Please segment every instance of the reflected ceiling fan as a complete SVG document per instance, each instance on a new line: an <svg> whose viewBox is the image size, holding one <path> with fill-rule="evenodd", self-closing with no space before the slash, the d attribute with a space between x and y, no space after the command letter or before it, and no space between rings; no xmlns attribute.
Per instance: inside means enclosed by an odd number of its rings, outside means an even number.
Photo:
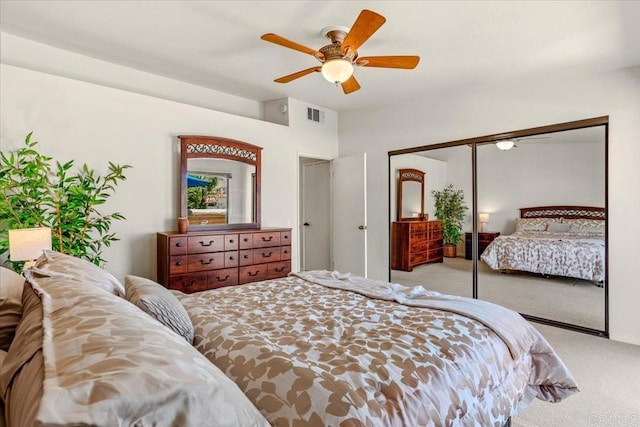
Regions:
<svg viewBox="0 0 640 427"><path fill-rule="evenodd" d="M314 72L320 72L330 82L341 85L345 94L349 94L358 90L361 87L353 75L354 66L388 68L411 69L415 68L420 60L419 56L381 56L359 57L357 50L385 23L386 19L378 13L366 9L361 11L351 29L343 27L325 27L321 33L331 40L331 44L325 46L317 50L304 46L272 33L262 34L261 39L314 56L323 65L313 67L276 79L275 82L282 83L287 83Z"/></svg>
<svg viewBox="0 0 640 427"><path fill-rule="evenodd" d="M512 148L517 148L516 143L522 141L537 139L547 139L551 136L541 136L537 137L533 137L511 138L500 140L495 142L496 147L501 150L509 150Z"/></svg>

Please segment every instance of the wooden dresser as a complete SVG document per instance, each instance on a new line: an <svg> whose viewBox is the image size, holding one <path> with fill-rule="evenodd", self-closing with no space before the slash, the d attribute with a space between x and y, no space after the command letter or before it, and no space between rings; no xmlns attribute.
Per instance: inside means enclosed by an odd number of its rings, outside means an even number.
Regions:
<svg viewBox="0 0 640 427"><path fill-rule="evenodd" d="M397 270L412 271L414 266L426 263L437 262L443 262L443 228L441 220L435 220L431 221L400 221L392 223L391 268Z"/></svg>
<svg viewBox="0 0 640 427"><path fill-rule="evenodd" d="M291 271L291 228L267 228L258 229L192 232L185 234L174 232L157 233L157 272L158 282L170 289L179 290L188 293L270 279L284 277Z"/></svg>
<svg viewBox="0 0 640 427"><path fill-rule="evenodd" d="M500 232L478 232L478 259L486 248L496 237L500 235ZM470 260L472 259L472 233L466 231L465 236L465 259Z"/></svg>

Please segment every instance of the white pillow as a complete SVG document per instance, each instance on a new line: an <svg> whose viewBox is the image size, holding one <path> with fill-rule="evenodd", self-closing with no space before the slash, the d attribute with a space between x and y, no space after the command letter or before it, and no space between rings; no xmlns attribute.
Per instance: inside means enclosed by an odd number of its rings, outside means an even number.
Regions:
<svg viewBox="0 0 640 427"><path fill-rule="evenodd" d="M547 227L547 231L554 232L568 232L570 229L570 225L568 224L554 222L550 222Z"/></svg>

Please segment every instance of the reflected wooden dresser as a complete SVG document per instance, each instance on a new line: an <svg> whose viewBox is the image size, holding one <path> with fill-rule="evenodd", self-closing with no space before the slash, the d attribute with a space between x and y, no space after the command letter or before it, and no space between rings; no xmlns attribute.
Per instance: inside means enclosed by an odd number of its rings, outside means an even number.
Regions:
<svg viewBox="0 0 640 427"><path fill-rule="evenodd" d="M412 271L413 267L417 265L434 262L443 262L443 228L442 221L438 220L431 221L398 221L392 223L391 268L397 270Z"/></svg>
<svg viewBox="0 0 640 427"><path fill-rule="evenodd" d="M291 228L264 228L258 229L193 232L183 234L172 232L157 233L157 272L158 282L168 288L190 293L226 286L230 286L287 276L291 269Z"/></svg>

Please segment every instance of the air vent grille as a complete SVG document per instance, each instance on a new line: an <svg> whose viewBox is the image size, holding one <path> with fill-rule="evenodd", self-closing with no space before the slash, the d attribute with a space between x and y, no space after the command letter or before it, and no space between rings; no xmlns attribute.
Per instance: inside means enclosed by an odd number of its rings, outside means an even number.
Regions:
<svg viewBox="0 0 640 427"><path fill-rule="evenodd" d="M307 119L314 122L321 123L323 114L320 110L309 107L307 109Z"/></svg>

